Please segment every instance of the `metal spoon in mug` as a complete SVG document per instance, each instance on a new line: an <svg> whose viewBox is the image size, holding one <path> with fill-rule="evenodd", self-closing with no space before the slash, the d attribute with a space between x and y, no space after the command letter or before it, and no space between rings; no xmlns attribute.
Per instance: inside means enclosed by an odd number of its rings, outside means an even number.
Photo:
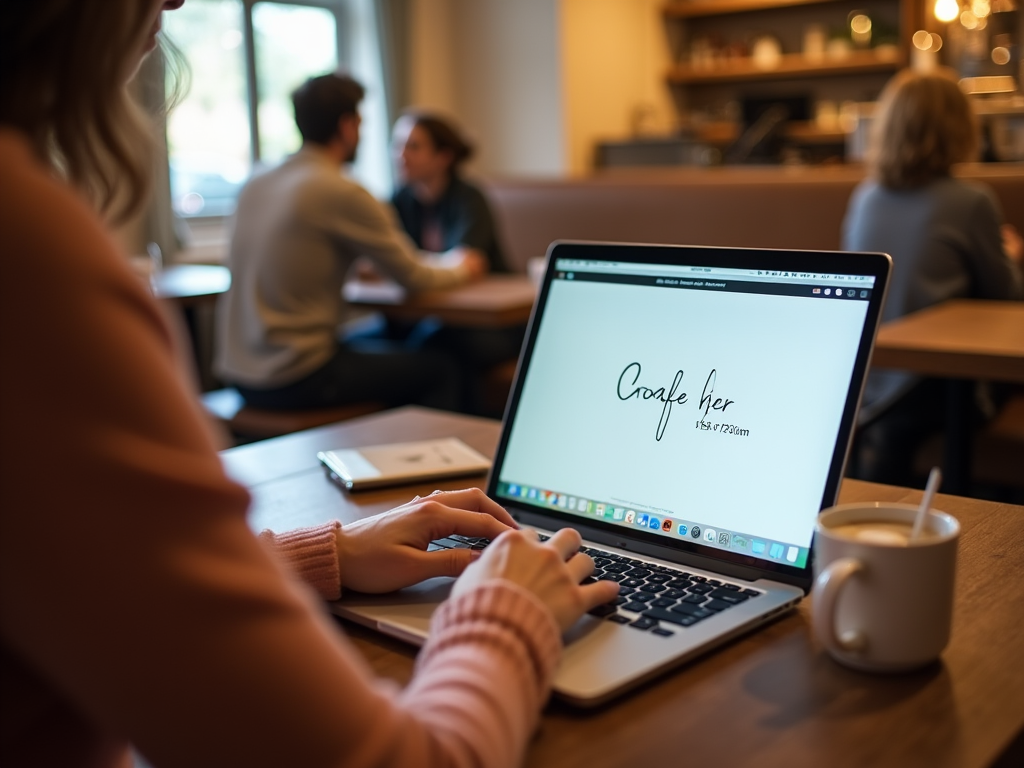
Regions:
<svg viewBox="0 0 1024 768"><path fill-rule="evenodd" d="M925 521L933 498L941 482L942 477L941 470L936 465L930 472L923 497L917 513L910 537L910 542L915 541L919 537L923 530Z"/></svg>

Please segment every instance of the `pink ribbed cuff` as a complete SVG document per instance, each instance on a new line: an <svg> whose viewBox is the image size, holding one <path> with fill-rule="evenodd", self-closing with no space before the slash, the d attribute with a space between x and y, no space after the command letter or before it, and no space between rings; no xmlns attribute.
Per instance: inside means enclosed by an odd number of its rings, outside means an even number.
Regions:
<svg viewBox="0 0 1024 768"><path fill-rule="evenodd" d="M279 534L264 529L259 536L282 560L286 562L294 573L311 586L327 601L338 600L341 595L340 570L338 559L337 540L341 525L337 520L322 525L294 530Z"/></svg>
<svg viewBox="0 0 1024 768"><path fill-rule="evenodd" d="M547 695L562 650L561 633L550 611L531 593L510 581L494 580L458 597L446 601L433 616L430 638L418 658L418 665L426 665L432 657L453 646L465 643L478 643L511 650L510 646L517 646L518 654L530 660L528 675L535 694L541 699Z"/></svg>

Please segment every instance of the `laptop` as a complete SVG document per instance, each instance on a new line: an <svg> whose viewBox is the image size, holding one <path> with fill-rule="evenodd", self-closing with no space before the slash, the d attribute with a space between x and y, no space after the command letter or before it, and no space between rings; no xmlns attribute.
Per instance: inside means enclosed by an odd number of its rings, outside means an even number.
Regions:
<svg viewBox="0 0 1024 768"><path fill-rule="evenodd" d="M790 611L811 588L812 531L818 512L836 501L892 263L888 255L557 241L550 247L486 490L523 525L546 535L568 525L579 530L599 575L620 582L620 599L585 616L567 634L565 651L554 682L554 694L579 706L594 706ZM384 597L349 593L331 607L336 614L415 644L425 642L433 609L448 593L451 579L433 579ZM430 547L482 547L485 542L454 536Z"/></svg>

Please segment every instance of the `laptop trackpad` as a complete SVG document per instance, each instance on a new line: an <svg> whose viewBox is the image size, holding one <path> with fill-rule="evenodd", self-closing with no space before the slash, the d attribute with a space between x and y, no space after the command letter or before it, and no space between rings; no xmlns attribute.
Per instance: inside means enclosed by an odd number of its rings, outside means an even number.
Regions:
<svg viewBox="0 0 1024 768"><path fill-rule="evenodd" d="M446 599L449 595L454 579L449 577L435 577L394 592L382 594L368 594L351 591L345 593L340 601L341 605L353 607L382 606L417 605L428 604L432 608Z"/></svg>
<svg viewBox="0 0 1024 768"><path fill-rule="evenodd" d="M368 594L346 591L341 600L329 606L333 613L365 625L378 628L382 632L421 646L427 637L433 612L449 595L454 579L447 577L437 577L392 593L382 594Z"/></svg>
<svg viewBox="0 0 1024 768"><path fill-rule="evenodd" d="M432 614L439 604L448 598L454 579L447 577L437 577L395 592L384 594L368 594L346 591L341 600L331 605L332 612L362 624L374 627L387 634L417 645L422 645L428 636ZM564 634L565 645L570 644L589 634L602 625L603 620L585 615Z"/></svg>

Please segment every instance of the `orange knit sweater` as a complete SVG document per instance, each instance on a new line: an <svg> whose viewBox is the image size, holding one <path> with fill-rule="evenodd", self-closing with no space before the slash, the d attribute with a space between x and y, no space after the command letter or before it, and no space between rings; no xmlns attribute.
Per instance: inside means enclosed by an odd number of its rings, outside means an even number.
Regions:
<svg viewBox="0 0 1024 768"><path fill-rule="evenodd" d="M450 603L436 615L432 639L420 654L416 677L403 692L376 680L308 589L279 563L288 561L328 598L340 590L331 526L283 536L264 535L273 546L262 546L245 523L248 493L225 476L202 413L172 359L173 341L157 309L89 207L37 162L18 133L0 128L0 199L2 372L0 376L0 765L110 766L123 764L131 743L156 766L348 766L513 765L519 762L550 681L561 645L553 618L532 596L506 582L493 582Z"/></svg>

